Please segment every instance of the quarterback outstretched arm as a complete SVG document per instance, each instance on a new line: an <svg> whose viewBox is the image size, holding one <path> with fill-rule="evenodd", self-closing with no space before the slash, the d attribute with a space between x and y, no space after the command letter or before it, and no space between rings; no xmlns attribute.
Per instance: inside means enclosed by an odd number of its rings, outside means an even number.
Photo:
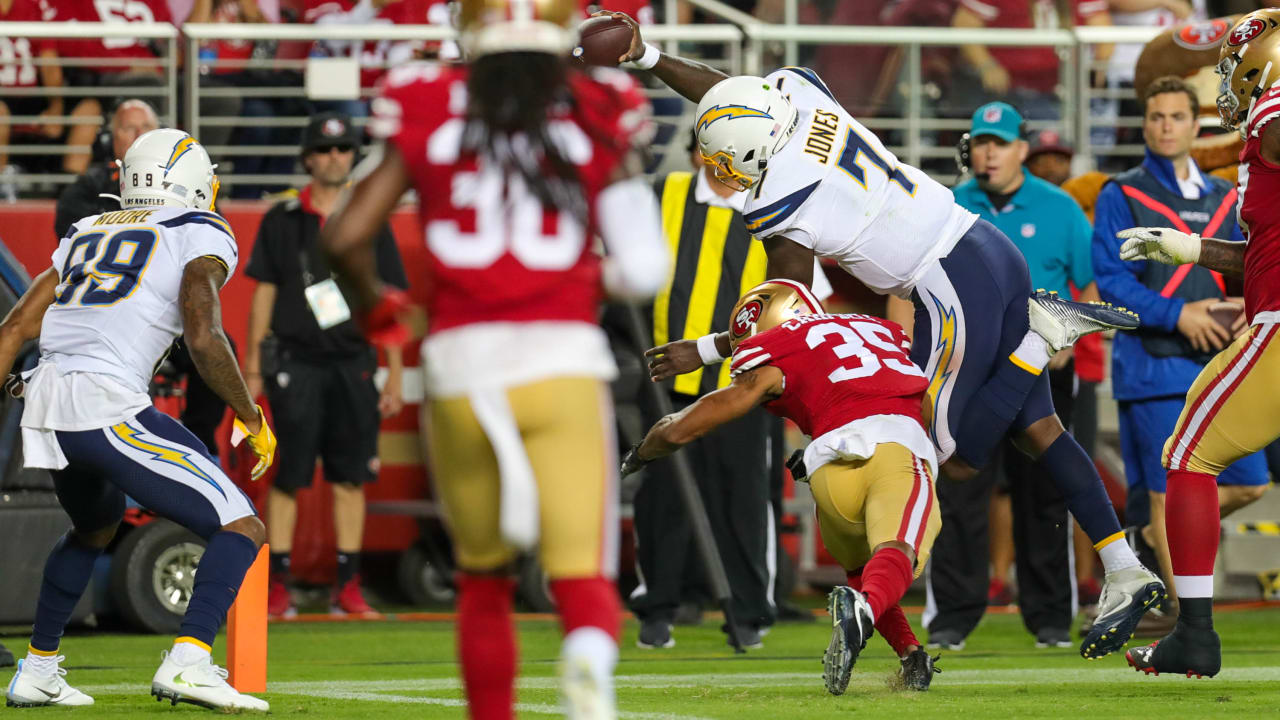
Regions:
<svg viewBox="0 0 1280 720"><path fill-rule="evenodd" d="M230 406L242 423L253 433L257 433L262 424L258 410L240 373L237 361L223 330L218 292L226 280L227 270L220 260L207 256L197 258L186 265L181 282L179 301L183 321L184 339L196 368L209 387Z"/></svg>
<svg viewBox="0 0 1280 720"><path fill-rule="evenodd" d="M775 367L766 365L735 376L732 384L701 397L693 404L681 411L664 417L653 426L635 452L636 458L642 463L668 455L724 424L744 415L757 406L779 396L783 389L783 373Z"/></svg>
<svg viewBox="0 0 1280 720"><path fill-rule="evenodd" d="M728 76L704 64L653 50L643 42L639 24L625 13L602 11L594 15L609 15L626 23L632 29L632 41L627 54L619 58L619 62L638 63L637 67L652 73L676 92L694 103L698 103L707 91ZM651 65L646 62L646 54L649 61L657 61Z"/></svg>
<svg viewBox="0 0 1280 720"><path fill-rule="evenodd" d="M56 289L59 282L59 275L55 269L50 267L36 277L33 282L0 324L0 378L7 376L23 344L28 341L39 337L45 312L55 299Z"/></svg>

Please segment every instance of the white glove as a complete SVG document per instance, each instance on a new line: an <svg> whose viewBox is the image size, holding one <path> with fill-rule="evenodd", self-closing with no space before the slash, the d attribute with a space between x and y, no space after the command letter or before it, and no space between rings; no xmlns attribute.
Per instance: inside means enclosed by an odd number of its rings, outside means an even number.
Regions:
<svg viewBox="0 0 1280 720"><path fill-rule="evenodd" d="M1190 234L1167 228L1138 227L1118 232L1117 237L1125 240L1120 250L1120 258L1127 261L1148 259L1170 265L1180 265L1198 262L1201 250L1201 237L1197 234Z"/></svg>

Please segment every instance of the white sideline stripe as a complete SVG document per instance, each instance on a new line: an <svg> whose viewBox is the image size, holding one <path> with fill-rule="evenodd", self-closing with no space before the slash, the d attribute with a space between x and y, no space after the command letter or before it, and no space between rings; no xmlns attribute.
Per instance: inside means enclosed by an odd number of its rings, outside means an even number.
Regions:
<svg viewBox="0 0 1280 720"><path fill-rule="evenodd" d="M453 678L432 678L370 681L306 681L269 683L268 693L276 694L377 701L461 705L462 700L454 698L430 698L394 695L389 693L461 690L460 680ZM768 687L781 688L811 686L820 692L822 687L821 673L742 673L738 674L656 674L618 676L615 681L616 689L668 689L704 687ZM1044 668L980 670L949 669L935 681L938 688L954 686L1044 684L1046 677ZM1149 677L1118 662L1115 666L1052 670L1053 683L1073 683L1162 682L1160 678ZM1280 681L1280 665L1224 669L1215 679L1223 681ZM142 682L77 686L88 695L145 695L148 687ZM852 682L858 685L882 687L890 666L887 662L872 669L855 671ZM519 678L518 687L523 690L553 690L559 686L555 677ZM619 716L636 720L674 716L657 713L623 713ZM531 712L543 712L534 708L549 708L549 712L561 712L547 705L521 705L520 709ZM963 654L956 653L954 662L963 662Z"/></svg>

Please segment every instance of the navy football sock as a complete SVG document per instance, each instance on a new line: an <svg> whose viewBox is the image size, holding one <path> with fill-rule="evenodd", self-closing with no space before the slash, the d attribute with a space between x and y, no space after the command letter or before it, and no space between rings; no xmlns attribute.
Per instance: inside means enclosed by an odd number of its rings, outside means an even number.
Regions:
<svg viewBox="0 0 1280 720"><path fill-rule="evenodd" d="M70 530L58 540L48 558L45 566L30 646L41 652L52 652L58 649L63 632L92 575L93 565L103 550L85 546L74 538Z"/></svg>
<svg viewBox="0 0 1280 720"><path fill-rule="evenodd" d="M981 469L987 464L995 448L1002 440L1040 377L1039 373L1033 373L1014 361L1012 356L1000 361L996 371L973 396L962 413L959 426L952 428L956 445L955 455L975 469Z"/></svg>
<svg viewBox="0 0 1280 720"><path fill-rule="evenodd" d="M1063 432L1038 459L1037 463L1049 476L1064 498L1071 513L1092 542L1096 544L1122 531L1102 481L1091 459L1069 433Z"/></svg>
<svg viewBox="0 0 1280 720"><path fill-rule="evenodd" d="M212 536L198 566L193 593L179 630L178 637L192 637L208 646L212 645L234 600L246 572L256 558L258 549L254 542L243 534L227 531L219 531Z"/></svg>

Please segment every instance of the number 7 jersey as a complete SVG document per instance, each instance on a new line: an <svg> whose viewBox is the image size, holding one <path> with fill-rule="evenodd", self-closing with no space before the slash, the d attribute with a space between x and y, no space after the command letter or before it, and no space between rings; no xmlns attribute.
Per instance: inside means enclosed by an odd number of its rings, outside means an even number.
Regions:
<svg viewBox="0 0 1280 720"><path fill-rule="evenodd" d="M766 78L788 98L800 113L798 128L784 147L769 159L766 173L750 194L743 212L747 229L759 238L780 235L814 251L817 256L834 259L842 268L877 293L906 297L935 261L947 255L978 217L957 205L951 192L916 168L898 162L875 135L848 114L814 72L806 68L782 68ZM732 110L727 108L710 122L733 122Z"/></svg>
<svg viewBox="0 0 1280 720"><path fill-rule="evenodd" d="M53 363L62 373L89 372L112 376L131 390L146 393L156 365L183 330L179 293L185 265L198 258L210 256L226 266L229 280L237 265L237 245L228 222L214 212L173 207L154 207L114 211L84 218L73 225L52 255L52 264L60 279L55 298L44 316L40 337L41 363Z"/></svg>

